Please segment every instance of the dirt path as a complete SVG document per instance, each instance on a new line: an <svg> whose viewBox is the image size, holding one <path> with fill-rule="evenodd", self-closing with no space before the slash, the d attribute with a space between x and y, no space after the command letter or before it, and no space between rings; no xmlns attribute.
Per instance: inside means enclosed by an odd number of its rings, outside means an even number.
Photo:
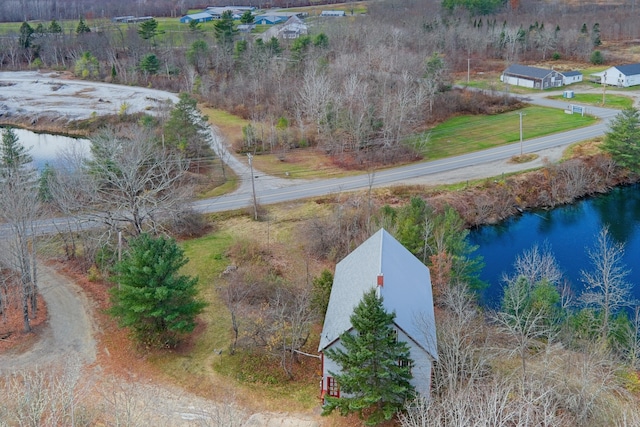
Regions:
<svg viewBox="0 0 640 427"><path fill-rule="evenodd" d="M91 306L81 288L65 277L59 274L52 268L40 263L38 268L40 292L47 305L49 314L49 323L40 335L39 339L29 351L21 354L9 353L0 355L0 373L3 373L52 364L62 365L65 359L74 358L86 364L94 363L96 359L96 344L93 336L94 330L91 313Z"/></svg>

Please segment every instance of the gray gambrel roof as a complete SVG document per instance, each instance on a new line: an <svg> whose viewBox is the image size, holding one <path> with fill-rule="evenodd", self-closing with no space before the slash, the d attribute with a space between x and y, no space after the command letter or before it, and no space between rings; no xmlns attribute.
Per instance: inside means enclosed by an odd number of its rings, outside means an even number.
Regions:
<svg viewBox="0 0 640 427"><path fill-rule="evenodd" d="M640 74L640 63L633 63L635 64L630 64L615 66L615 68L619 70L623 75L627 76L636 75Z"/></svg>
<svg viewBox="0 0 640 427"><path fill-rule="evenodd" d="M429 269L385 230L381 229L337 264L329 302L325 318L318 351L323 350L337 339L342 333L351 329L350 317L365 293L377 286L378 275L383 274L383 286L379 287L379 296L383 296L383 304L386 311L396 313L395 324L437 361L437 353L433 299Z"/></svg>
<svg viewBox="0 0 640 427"><path fill-rule="evenodd" d="M543 79L553 72L553 70L527 66L517 64L513 64L506 69L503 74L508 74L520 76L528 77L536 79Z"/></svg>

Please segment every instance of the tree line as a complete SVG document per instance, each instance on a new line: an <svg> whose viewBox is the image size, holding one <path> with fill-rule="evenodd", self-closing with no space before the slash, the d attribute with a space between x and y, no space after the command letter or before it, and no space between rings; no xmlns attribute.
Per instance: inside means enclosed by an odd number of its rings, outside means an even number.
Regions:
<svg viewBox="0 0 640 427"><path fill-rule="evenodd" d="M489 103L494 101L468 98L451 89L455 73L494 72L518 61L547 61L553 58L588 61L602 40L613 41L634 36L634 27L622 6L613 17L597 15L587 6L577 7L521 2L515 10L510 4L489 15L471 14L463 8L444 9L436 2L406 1L401 8L396 0L368 4L368 14L345 20L311 19L309 33L293 40L266 39L238 32L231 16L226 16L214 23L187 25L179 31L165 31L156 19L126 26L95 18L73 21L72 33L56 31L60 22L50 21L35 26L25 22L19 34L0 39L0 67L5 69L38 68L73 70L78 77L154 87L193 94L211 106L222 108L250 120L241 140L231 142L237 151L276 153L283 157L295 147L315 146L333 155L337 163L359 168L371 161L385 163L417 158L423 152L419 143L406 144L408 135L466 109L470 102ZM492 87L497 92L503 89L497 82ZM616 59L600 57L599 61L612 61Z"/></svg>

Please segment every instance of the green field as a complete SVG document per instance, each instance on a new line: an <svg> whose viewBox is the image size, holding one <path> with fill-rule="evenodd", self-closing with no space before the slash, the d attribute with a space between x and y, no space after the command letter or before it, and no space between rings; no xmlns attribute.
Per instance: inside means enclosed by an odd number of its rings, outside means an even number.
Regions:
<svg viewBox="0 0 640 427"><path fill-rule="evenodd" d="M626 96L607 94L604 96L605 102L603 106L603 95L602 93L597 94L591 93L587 94L583 93L575 93L573 98L565 98L561 95L551 96L548 98L556 100L565 100L569 103L577 103L596 106L602 106L609 108L622 109L631 108L633 105L633 99Z"/></svg>
<svg viewBox="0 0 640 427"><path fill-rule="evenodd" d="M439 159L520 141L520 117L519 113L523 113L522 124L524 140L591 125L596 121L595 117L565 114L562 110L543 107L527 107L518 111L492 116L463 116L452 118L428 131L410 138L409 142L418 147L427 160Z"/></svg>

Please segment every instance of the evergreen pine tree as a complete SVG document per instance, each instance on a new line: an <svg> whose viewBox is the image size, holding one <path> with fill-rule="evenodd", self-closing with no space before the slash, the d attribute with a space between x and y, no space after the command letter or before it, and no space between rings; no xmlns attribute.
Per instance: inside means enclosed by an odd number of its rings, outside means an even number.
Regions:
<svg viewBox="0 0 640 427"><path fill-rule="evenodd" d="M76 28L76 34L80 35L85 33L89 33L91 31L89 27L85 23L83 18L80 18L80 20Z"/></svg>
<svg viewBox="0 0 640 427"><path fill-rule="evenodd" d="M19 43L20 47L27 49L31 46L31 41L34 30L26 21L22 23L19 31L20 33L19 39Z"/></svg>
<svg viewBox="0 0 640 427"><path fill-rule="evenodd" d="M119 320L120 327L130 327L138 341L162 346L175 344L180 335L192 332L195 326L195 317L202 311L206 304L196 298L197 292L196 286L198 279L178 274L179 269L188 262L183 252L172 239L162 237L154 238L145 233L130 241L130 249L114 267L116 274L112 279L119 284L111 289L112 306L108 312Z"/></svg>
<svg viewBox="0 0 640 427"><path fill-rule="evenodd" d="M353 329L344 333L340 337L343 349L339 347L327 350L324 354L340 366L341 373L330 372L339 385L341 394L339 398L326 396L322 415L327 415L338 409L342 415L357 413L366 420L366 425L374 425L392 418L394 414L402 409L406 401L414 397L415 391L410 382L412 361L407 343L399 341L394 326L395 313L390 314L385 311L382 298L378 297L374 288L364 295L362 300L355 309L350 319Z"/></svg>
<svg viewBox="0 0 640 427"><path fill-rule="evenodd" d="M228 45L232 44L234 37L238 32L234 25L232 12L229 10L225 10L220 19L216 21L214 25L214 29L216 37L220 43L224 45Z"/></svg>
<svg viewBox="0 0 640 427"><path fill-rule="evenodd" d="M27 150L19 141L18 137L12 128L6 128L2 135L2 141L0 145L0 178L5 181L15 178L18 174L22 174L24 170L33 160Z"/></svg>
<svg viewBox="0 0 640 427"><path fill-rule="evenodd" d="M201 114L197 108L197 101L187 93L181 93L179 96L179 101L171 112L169 120L166 122L164 130L165 140L168 145L175 147L186 154L188 158L196 159L201 152L208 146L210 134L208 133L207 116Z"/></svg>
<svg viewBox="0 0 640 427"><path fill-rule="evenodd" d="M636 172L640 172L640 113L638 109L632 107L623 110L609 123L609 130L605 135L604 143L602 145L602 149L611 154L612 158L621 166Z"/></svg>

